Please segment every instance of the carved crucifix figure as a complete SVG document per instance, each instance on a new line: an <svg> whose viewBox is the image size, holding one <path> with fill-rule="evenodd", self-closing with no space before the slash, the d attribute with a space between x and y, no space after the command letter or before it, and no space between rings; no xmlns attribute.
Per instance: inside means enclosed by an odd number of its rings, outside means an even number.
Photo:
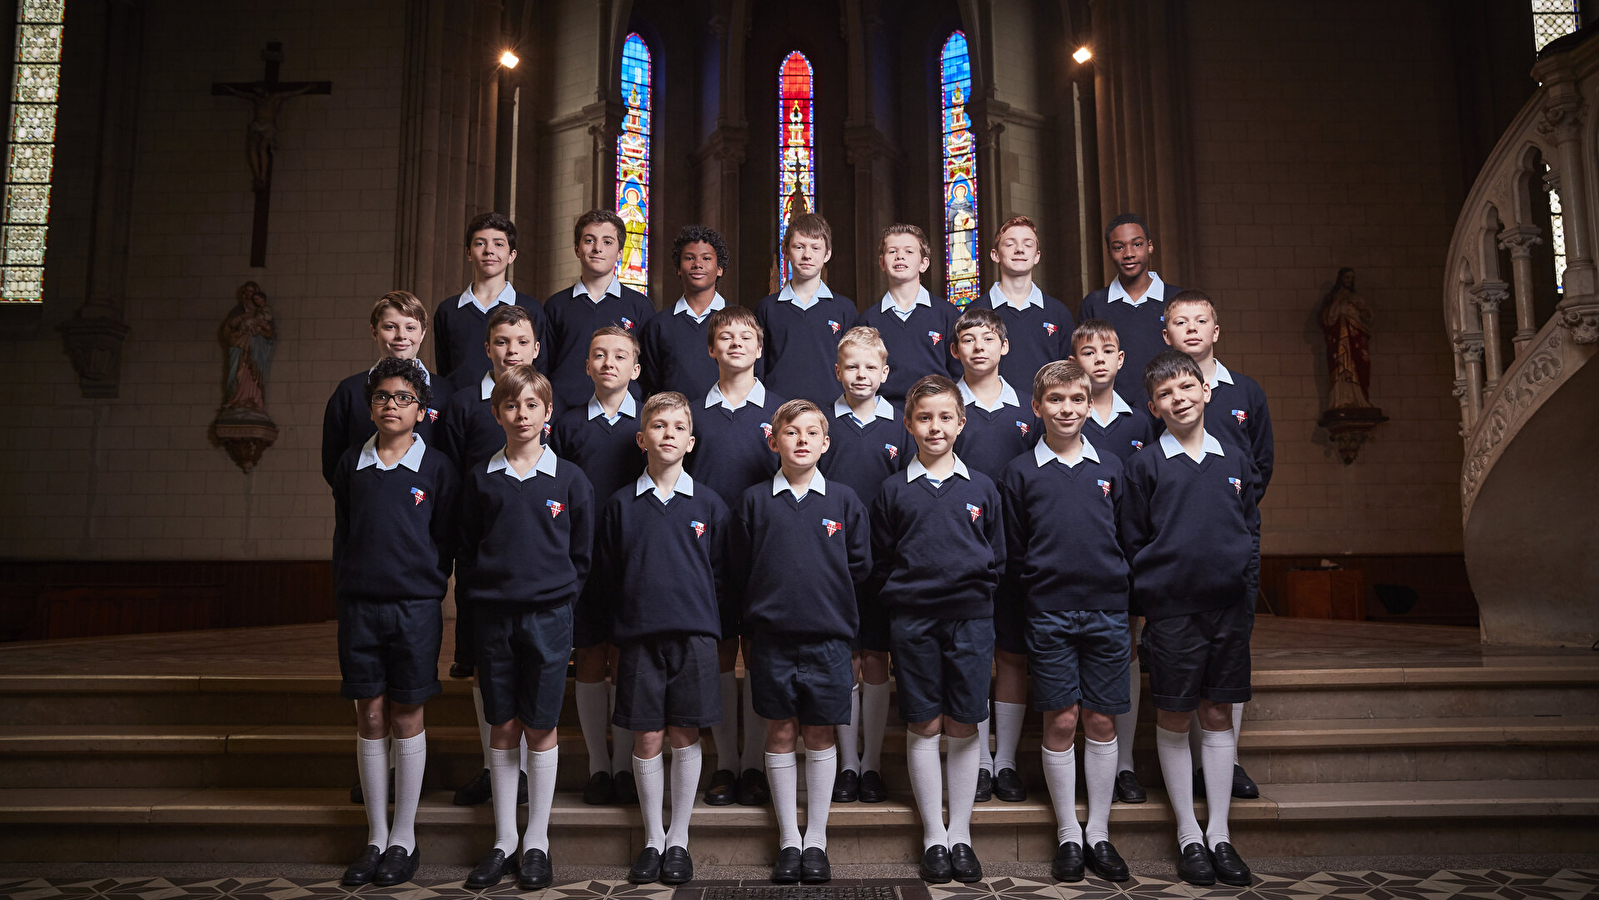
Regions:
<svg viewBox="0 0 1599 900"><path fill-rule="evenodd" d="M246 155L252 174L252 187L255 197L251 252L251 267L264 267L273 155L276 147L277 119L283 103L289 98L307 94L322 95L331 94L331 82L285 82L278 80L283 55L280 42L269 42L262 54L265 70L263 80L244 83L212 83L213 96L236 96L252 103L252 117L246 132Z"/></svg>

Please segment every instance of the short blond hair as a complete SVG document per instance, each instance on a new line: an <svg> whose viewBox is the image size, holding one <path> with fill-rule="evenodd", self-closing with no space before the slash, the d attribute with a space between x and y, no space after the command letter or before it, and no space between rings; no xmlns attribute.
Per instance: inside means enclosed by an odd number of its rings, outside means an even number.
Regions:
<svg viewBox="0 0 1599 900"><path fill-rule="evenodd" d="M691 431L693 426L691 405L685 395L676 391L666 391L651 395L643 404L638 420L641 426L647 426L654 417L664 412L681 409L688 418Z"/></svg>
<svg viewBox="0 0 1599 900"><path fill-rule="evenodd" d="M808 400L802 399L794 399L786 402L779 407L773 416L772 423L774 434L802 415L809 414L815 414L820 419L824 435L829 434L829 425L828 418L816 404Z"/></svg>
<svg viewBox="0 0 1599 900"><path fill-rule="evenodd" d="M370 325L375 329L384 312L391 309L406 317L417 320L425 331L429 326L429 315L423 303L413 294L407 291L396 290L385 293L375 302L370 315Z"/></svg>
<svg viewBox="0 0 1599 900"><path fill-rule="evenodd" d="M945 394L954 394L961 418L965 418L964 405L961 401L960 391L955 382L946 376L934 374L925 376L916 382L907 393L905 399L905 409L907 418L920 401Z"/></svg>
<svg viewBox="0 0 1599 900"><path fill-rule="evenodd" d="M548 379L531 365L523 364L510 367L497 378L490 398L491 408L497 412L506 401L520 397L524 389L531 386L536 396L548 407L553 407L553 392L551 384Z"/></svg>
<svg viewBox="0 0 1599 900"><path fill-rule="evenodd" d="M1018 227L1025 227L1032 231L1036 240L1039 236L1038 227L1032 219L1024 215L1013 215L1001 224L995 233L992 246L997 249L1001 239L1006 231Z"/></svg>
<svg viewBox="0 0 1599 900"><path fill-rule="evenodd" d="M918 242L923 257L931 258L931 248L925 232L917 226L904 223L895 223L884 228L881 234L879 248L879 257L885 254L888 237L899 235L907 235L915 238Z"/></svg>
<svg viewBox="0 0 1599 900"><path fill-rule="evenodd" d="M1040 403L1051 388L1074 385L1080 383L1091 389L1089 375L1075 359L1055 360L1041 367L1035 376L1033 386L1033 402Z"/></svg>
<svg viewBox="0 0 1599 900"><path fill-rule="evenodd" d="M837 360L841 362L846 348L853 348L878 352L886 365L888 355L888 351L879 331L871 326L857 326L850 329L840 338L837 349Z"/></svg>
<svg viewBox="0 0 1599 900"><path fill-rule="evenodd" d="M1218 309L1209 294L1201 290L1190 288L1181 291L1167 301L1167 308L1166 317L1170 320L1172 308L1182 305L1202 305L1208 307L1214 321L1218 316Z"/></svg>
<svg viewBox="0 0 1599 900"><path fill-rule="evenodd" d="M591 336L590 343L591 349L594 340L603 337L615 337L630 341L636 360L641 351L640 342L632 330L616 325L608 325L595 330Z"/></svg>

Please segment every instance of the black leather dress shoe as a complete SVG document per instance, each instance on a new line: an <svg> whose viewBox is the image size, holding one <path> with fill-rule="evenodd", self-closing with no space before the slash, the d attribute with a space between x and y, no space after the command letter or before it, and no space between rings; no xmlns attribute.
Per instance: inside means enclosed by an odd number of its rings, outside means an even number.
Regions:
<svg viewBox="0 0 1599 900"><path fill-rule="evenodd" d="M991 799L993 793L992 784L993 780L992 775L987 769L979 769L974 802L985 802Z"/></svg>
<svg viewBox="0 0 1599 900"><path fill-rule="evenodd" d="M609 805L615 798L615 790L613 780L609 772L599 772L592 774L584 789L582 798L585 805Z"/></svg>
<svg viewBox="0 0 1599 900"><path fill-rule="evenodd" d="M1117 774L1115 780L1114 799L1119 802L1130 804L1139 804L1147 801L1147 792L1133 771L1129 770L1123 770Z"/></svg>
<svg viewBox="0 0 1599 900"><path fill-rule="evenodd" d="M770 880L776 884L794 884L799 882L801 875L801 849L796 846L780 848L776 861L771 869Z"/></svg>
<svg viewBox="0 0 1599 900"><path fill-rule="evenodd" d="M368 844L362 851L355 861L348 866L343 875L342 884L348 886L358 886L371 883L375 876L377 868L383 857L383 851L375 845Z"/></svg>
<svg viewBox="0 0 1599 900"><path fill-rule="evenodd" d="M480 889L498 885L506 875L516 870L515 854L509 857L502 851L494 849L477 863L466 878L465 884L467 888Z"/></svg>
<svg viewBox="0 0 1599 900"><path fill-rule="evenodd" d="M539 890L550 886L553 879L552 865L546 852L538 849L529 849L522 856L517 884L520 890Z"/></svg>
<svg viewBox="0 0 1599 900"><path fill-rule="evenodd" d="M1119 882L1128 880L1130 876L1129 867L1110 842L1101 840L1086 850L1086 859L1088 867L1098 876L1108 881Z"/></svg>
<svg viewBox="0 0 1599 900"><path fill-rule="evenodd" d="M1177 875L1183 881L1193 885L1206 886L1215 884L1216 875L1209 852L1201 843L1192 842L1182 847L1177 863Z"/></svg>
<svg viewBox="0 0 1599 900"><path fill-rule="evenodd" d="M725 769L717 769L713 773L704 798L706 804L712 806L723 806L730 805L736 802L737 798L738 779L733 771Z"/></svg>
<svg viewBox="0 0 1599 900"><path fill-rule="evenodd" d="M1241 858L1234 847L1229 842L1218 842L1212 850L1211 855L1216 880L1230 886L1248 886L1251 882L1251 870Z"/></svg>
<svg viewBox="0 0 1599 900"><path fill-rule="evenodd" d="M359 781L352 785L350 792L350 800L352 804L360 805L364 804L364 792ZM390 767L388 782L388 802L393 804L395 797L395 770Z"/></svg>
<svg viewBox="0 0 1599 900"><path fill-rule="evenodd" d="M849 803L857 800L860 777L854 770L845 769L838 775L831 798L833 803Z"/></svg>
<svg viewBox="0 0 1599 900"><path fill-rule="evenodd" d="M1235 763L1233 771L1232 797L1239 799L1255 799L1259 797L1259 788L1240 764Z"/></svg>
<svg viewBox="0 0 1599 900"><path fill-rule="evenodd" d="M766 805L770 799L770 791L765 772L751 768L745 770L739 781L737 791L737 801L740 806L759 806Z"/></svg>
<svg viewBox="0 0 1599 900"><path fill-rule="evenodd" d="M379 886L392 886L402 884L412 880L419 865L419 851L408 852L402 847L395 845L386 850L375 874L374 883Z"/></svg>
<svg viewBox="0 0 1599 900"><path fill-rule="evenodd" d="M926 849L918 870L920 876L924 881L934 884L943 884L951 881L953 875L948 848L942 845L935 845Z"/></svg>
<svg viewBox="0 0 1599 900"><path fill-rule="evenodd" d="M686 847L674 846L668 848L661 861L660 872L660 883L672 885L682 884L691 880L693 876L693 867L691 857Z"/></svg>
<svg viewBox="0 0 1599 900"><path fill-rule="evenodd" d="M862 774L857 792L857 799L864 803L877 803L884 802L888 796L885 783L880 773L874 770L868 770Z"/></svg>
<svg viewBox="0 0 1599 900"><path fill-rule="evenodd" d="M1051 875L1057 882L1078 882L1084 878L1085 866L1083 848L1079 843L1067 841L1060 844L1051 864Z"/></svg>
<svg viewBox="0 0 1599 900"><path fill-rule="evenodd" d="M804 849L801 860L800 881L805 884L819 884L829 882L831 877L830 865L824 849L813 847Z"/></svg>
<svg viewBox="0 0 1599 900"><path fill-rule="evenodd" d="M661 855L658 849L647 847L638 855L628 874L628 882L635 884L644 884L659 881L661 866Z"/></svg>
<svg viewBox="0 0 1599 900"><path fill-rule="evenodd" d="M1024 802L1027 798L1027 791L1018 773L1015 769L1007 767L997 772L994 777L992 786L993 794L999 799L1006 802Z"/></svg>
<svg viewBox="0 0 1599 900"><path fill-rule="evenodd" d="M454 805L463 806L473 806L480 805L489 801L492 794L492 787L489 770L484 768L473 779L456 791L452 801Z"/></svg>
<svg viewBox="0 0 1599 900"><path fill-rule="evenodd" d="M474 673L475 667L471 665L467 665L457 662L453 662L449 670L449 677L453 679L471 679Z"/></svg>
<svg viewBox="0 0 1599 900"><path fill-rule="evenodd" d="M636 805L638 801L638 795L633 774L629 771L623 771L615 774L613 778L614 794L614 802L619 805Z"/></svg>
<svg viewBox="0 0 1599 900"><path fill-rule="evenodd" d="M972 883L982 880L982 869L973 849L968 843L956 843L951 846L949 855L952 872L955 880L962 883Z"/></svg>

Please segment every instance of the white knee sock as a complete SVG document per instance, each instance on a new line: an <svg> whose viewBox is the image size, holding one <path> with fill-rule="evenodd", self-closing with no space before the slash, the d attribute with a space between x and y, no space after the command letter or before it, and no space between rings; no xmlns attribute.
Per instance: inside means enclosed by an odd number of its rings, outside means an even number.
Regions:
<svg viewBox="0 0 1599 900"><path fill-rule="evenodd" d="M1240 742L1241 728L1244 712L1244 703L1234 703L1232 706L1232 732L1234 740L1235 754L1233 762L1237 765L1240 761L1237 755L1237 747Z"/></svg>
<svg viewBox="0 0 1599 900"><path fill-rule="evenodd" d="M976 735L979 753L980 768L987 771L992 775L994 771L994 763L990 743L990 717L986 716L977 726L978 731Z"/></svg>
<svg viewBox="0 0 1599 900"><path fill-rule="evenodd" d="M403 847L409 855L416 850L415 820L420 797L427 756L426 734L424 730L413 737L393 740L396 758L396 787L393 822L389 838L389 845Z"/></svg>
<svg viewBox="0 0 1599 900"><path fill-rule="evenodd" d="M535 849L549 852L548 828L557 778L558 760L558 748L553 747L545 751L529 751L529 781L527 822L522 844L522 853Z"/></svg>
<svg viewBox="0 0 1599 900"><path fill-rule="evenodd" d="M501 851L509 858L515 858L518 841L516 817L520 751L516 748L508 749L491 748L491 761L490 772L496 833L495 848Z"/></svg>
<svg viewBox="0 0 1599 900"><path fill-rule="evenodd" d="M664 772L663 766L664 752L648 759L632 757L632 763L645 830L646 846L664 852L666 836L663 824Z"/></svg>
<svg viewBox="0 0 1599 900"><path fill-rule="evenodd" d="M590 775L610 771L610 755L606 740L606 724L609 718L607 711L610 690L604 682L588 683L578 681L575 687L575 699L580 728L587 750Z"/></svg>
<svg viewBox="0 0 1599 900"><path fill-rule="evenodd" d="M666 839L666 847L682 847L687 850L690 819L697 792L702 763L701 744L697 742L681 749L674 748L672 752L672 817Z"/></svg>
<svg viewBox="0 0 1599 900"><path fill-rule="evenodd" d="M1208 822L1205 830L1207 845L1213 849L1217 842L1230 842L1228 818L1230 806L1232 781L1231 761L1234 757L1236 746L1231 729L1217 732L1203 731L1202 735L1204 762L1204 773L1207 795Z"/></svg>
<svg viewBox="0 0 1599 900"><path fill-rule="evenodd" d="M863 736L862 771L875 771L882 773L881 754L887 721L890 693L890 685L886 682L879 684L864 683L861 692L861 716Z"/></svg>
<svg viewBox="0 0 1599 900"><path fill-rule="evenodd" d="M389 844L390 831L388 821L388 792L387 785L389 749L389 738L368 739L357 737L358 773L369 823L368 844L376 846L381 850L386 850Z"/></svg>
<svg viewBox="0 0 1599 900"><path fill-rule="evenodd" d="M971 844L970 825L980 762L978 756L978 734L965 738L947 737L947 765L949 822L947 834L950 847L960 843Z"/></svg>
<svg viewBox="0 0 1599 900"><path fill-rule="evenodd" d="M750 679L746 673L743 694L743 724L744 746L742 754L742 769L764 771L765 765L765 740L767 728L766 721L754 712Z"/></svg>
<svg viewBox="0 0 1599 900"><path fill-rule="evenodd" d="M1090 848L1102 841L1108 841L1108 820L1114 796L1114 786L1118 760L1118 738L1114 737L1108 742L1095 741L1085 736L1084 778L1089 812L1084 838L1084 848Z"/></svg>
<svg viewBox="0 0 1599 900"><path fill-rule="evenodd" d="M623 728L612 723L611 728L611 771L614 776L625 771L631 773L632 752L634 740L634 732L630 729ZM614 714L616 695L616 685L608 685L609 711ZM609 714L606 721L611 722Z"/></svg>
<svg viewBox="0 0 1599 900"><path fill-rule="evenodd" d="M1118 748L1117 772L1134 770L1133 759L1133 741L1138 714L1141 683L1141 669L1139 661L1135 658L1131 661L1129 669L1129 680L1131 704L1129 712L1115 716L1116 737Z"/></svg>
<svg viewBox="0 0 1599 900"><path fill-rule="evenodd" d="M472 692L483 757L482 769L491 769L492 763L490 740L490 727L485 717L483 698L480 688L474 683Z"/></svg>
<svg viewBox="0 0 1599 900"><path fill-rule="evenodd" d="M729 770L739 774L738 731L738 714L739 710L737 677L735 672L725 672L720 675L720 702L722 717L721 722L711 728L717 756L717 769Z"/></svg>
<svg viewBox="0 0 1599 900"><path fill-rule="evenodd" d="M841 762L840 769L860 772L860 758L857 743L860 731L861 713L861 686L857 684L852 688L849 724L837 726L837 745Z"/></svg>
<svg viewBox="0 0 1599 900"><path fill-rule="evenodd" d="M993 720L996 739L993 763L995 772L1008 768L1017 769L1016 756L1027 705L995 700Z"/></svg>
<svg viewBox="0 0 1599 900"><path fill-rule="evenodd" d="M1075 788L1076 772L1076 755L1073 746L1063 751L1055 751L1042 747L1042 761L1046 784L1057 816L1057 845L1070 842L1082 845L1083 833L1076 816Z"/></svg>
<svg viewBox="0 0 1599 900"><path fill-rule="evenodd" d="M797 765L795 752L779 753L766 752L765 761L773 806L777 817L779 832L779 848L801 847L801 835L797 820Z"/></svg>
<svg viewBox="0 0 1599 900"><path fill-rule="evenodd" d="M1193 794L1193 768L1187 735L1156 727L1157 746L1162 772L1177 825L1179 848L1195 842L1202 842L1203 838L1194 813ZM1231 775L1229 770L1228 774L1229 784Z"/></svg>
<svg viewBox="0 0 1599 900"><path fill-rule="evenodd" d="M943 817L943 782L939 752L940 735L923 736L907 729L906 736L907 765L915 802L924 828L924 850L936 845L948 845L948 836Z"/></svg>
<svg viewBox="0 0 1599 900"><path fill-rule="evenodd" d="M819 848L825 851L827 844L826 831L832 793L837 772L837 751L835 746L820 750L806 749L807 820L803 841L803 849Z"/></svg>

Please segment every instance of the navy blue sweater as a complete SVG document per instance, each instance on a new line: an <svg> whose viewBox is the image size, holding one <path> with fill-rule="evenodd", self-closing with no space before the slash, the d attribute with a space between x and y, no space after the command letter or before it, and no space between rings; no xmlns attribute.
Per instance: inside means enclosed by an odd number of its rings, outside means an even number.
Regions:
<svg viewBox="0 0 1599 900"><path fill-rule="evenodd" d="M564 414L554 426L550 447L564 460L570 460L580 467L588 478L597 498L608 498L623 486L632 485L645 466L645 456L635 440L640 428L637 416L619 415L614 425L602 415L589 419L586 404Z"/></svg>
<svg viewBox="0 0 1599 900"><path fill-rule="evenodd" d="M893 419L875 418L864 425L856 424L851 415L835 416L830 403L822 408L830 415L830 449L822 455L818 467L830 482L836 481L848 485L865 503L875 498L884 480L894 473L902 472L917 450L904 426L902 411L895 405Z"/></svg>
<svg viewBox="0 0 1599 900"><path fill-rule="evenodd" d="M770 480L780 466L779 456L770 449L768 441L772 426L772 417L785 400L771 391L766 391L763 404L757 407L752 396L737 410L729 410L719 403L710 407L705 406L704 395L690 399L693 415L695 447L687 456L685 468L697 483L706 484L720 496L738 498L752 485Z"/></svg>
<svg viewBox="0 0 1599 900"><path fill-rule="evenodd" d="M1148 398L1143 386L1144 369L1155 356L1169 348L1163 336L1166 301L1149 298L1136 307L1124 301L1110 302L1108 285L1084 297L1079 311L1081 321L1097 318L1109 321L1117 331L1119 348L1125 353L1123 365L1116 377L1115 389L1134 409L1142 409ZM1173 297L1182 289L1166 283L1163 298Z"/></svg>
<svg viewBox="0 0 1599 900"><path fill-rule="evenodd" d="M365 385L370 369L344 378L330 397L325 408L321 449L322 471L326 482L332 486L335 469L346 450L363 445L376 431L364 393ZM434 395L415 430L431 446L435 438L437 424L447 410L453 386L450 382L436 374L430 374L429 383Z"/></svg>
<svg viewBox="0 0 1599 900"><path fill-rule="evenodd" d="M999 361L1000 374L1020 392L1029 395L1038 370L1050 362L1067 358L1072 354L1071 335L1075 326L1071 311L1060 301L1044 293L1041 308L1028 305L1019 310L1007 301L994 308L1006 325L1009 350ZM976 302L991 303L986 294Z"/></svg>
<svg viewBox="0 0 1599 900"><path fill-rule="evenodd" d="M1102 426L1092 414L1088 416L1083 427L1083 435L1097 450L1115 455L1124 463L1133 455L1155 439L1158 420L1152 419L1146 408L1134 408L1130 413L1124 412L1112 418L1108 425Z"/></svg>
<svg viewBox="0 0 1599 900"><path fill-rule="evenodd" d="M1042 425L1034 416L1030 406L1012 406L1007 404L990 413L974 402L965 405L966 423L955 445L956 453L968 466L996 481L1002 476L1010 462L1020 454L1030 451L1042 434Z"/></svg>
<svg viewBox="0 0 1599 900"><path fill-rule="evenodd" d="M1230 370L1234 384L1219 381L1212 390L1210 402L1206 406L1206 427L1224 441L1229 441L1248 450L1259 475L1259 501L1269 484L1274 466L1274 438L1269 408L1263 390L1254 379Z"/></svg>
<svg viewBox="0 0 1599 900"><path fill-rule="evenodd" d="M609 598L613 643L623 644L660 634L687 633L722 637L722 607L737 604L726 579L731 523L727 506L713 490L696 482L693 497L676 493L663 505L652 490L637 496L633 485L620 489L606 503L597 538L596 577L601 588L589 596Z"/></svg>
<svg viewBox="0 0 1599 900"><path fill-rule="evenodd" d="M587 293L577 294L569 287L550 296L545 303L545 313L549 320L549 340L541 342L541 359L549 355L549 376L555 393L555 410L557 415L575 406L582 406L593 393L593 382L585 368L593 332L604 326L617 325L636 333L656 312L646 295L622 285L620 298L607 294L596 304ZM638 396L636 385L629 388Z"/></svg>
<svg viewBox="0 0 1599 900"><path fill-rule="evenodd" d="M487 464L473 468L466 491L462 514L461 580L466 586L473 601L510 601L548 609L572 602L581 591L591 567L594 520L594 496L589 482L577 465L557 458L555 475L538 473L521 482L507 470L487 472Z"/></svg>
<svg viewBox="0 0 1599 900"><path fill-rule="evenodd" d="M888 350L889 376L878 393L897 404L902 404L909 389L922 377L932 374L941 374L957 380L961 374L961 366L950 353L954 322L959 318L960 310L943 298L933 298L931 307L916 306L907 320L902 321L896 312L882 310L880 301L867 307L853 324L877 328Z"/></svg>
<svg viewBox="0 0 1599 900"><path fill-rule="evenodd" d="M1158 440L1128 460L1118 526L1122 547L1130 565L1131 611L1152 619L1180 616L1246 602L1253 606L1252 587L1258 583L1260 518L1256 503L1258 476L1253 465L1238 449L1221 441L1224 455L1206 454L1198 464L1184 452L1167 458Z"/></svg>
<svg viewBox="0 0 1599 900"><path fill-rule="evenodd" d="M431 448L424 450L418 472L401 465L385 472L374 466L356 469L361 447L348 448L337 463L332 481L336 520L333 551L334 592L341 598L373 600L443 599L454 558L459 480L453 461Z"/></svg>
<svg viewBox="0 0 1599 900"><path fill-rule="evenodd" d="M764 383L788 399L807 399L825 409L838 394L839 384L835 371L838 341L860 316L853 301L840 294L816 298L812 306L802 310L795 302L778 300L778 294L770 294L758 303L756 315L764 331L763 361L765 365Z"/></svg>
<svg viewBox="0 0 1599 900"><path fill-rule="evenodd" d="M699 323L687 312L675 314L672 309L663 309L648 320L641 335L641 385L646 396L667 391L678 391L691 401L702 399L718 378L717 362L710 356L707 335L709 314ZM759 378L761 361L757 360L756 374Z"/></svg>
<svg viewBox="0 0 1599 900"><path fill-rule="evenodd" d="M505 432L493 415L491 401L481 398L481 385L475 384L457 391L451 398L435 430L436 444L455 460L465 478L472 469L481 467L492 455L506 444Z"/></svg>
<svg viewBox="0 0 1599 900"><path fill-rule="evenodd" d="M487 321L494 308L486 312L475 302L459 305L460 293L444 297L435 311L433 323L435 366L439 373L461 387L476 383L492 367L484 348L487 336ZM543 345L547 338L548 322L543 308L535 297L517 291L515 304L527 310L533 323L537 340ZM548 362L544 352L533 361L536 370L548 374Z"/></svg>
<svg viewBox="0 0 1599 900"><path fill-rule="evenodd" d="M743 622L756 629L777 635L853 639L860 627L854 585L865 580L871 572L870 537L866 508L848 485L836 482L825 485L825 494L811 489L798 501L787 488L774 496L770 483L753 485L743 494L735 520L732 560L738 568L737 577L742 584Z"/></svg>
<svg viewBox="0 0 1599 900"><path fill-rule="evenodd" d="M1033 452L1013 459L1000 481L1008 550L1005 584L1001 591L1002 602L1022 602L1027 614L1072 610L1121 611L1128 607L1128 567L1118 540L1116 510L1122 499L1122 464L1116 456L1102 452L1097 463L1085 455L1071 468L1053 458L1040 467Z"/></svg>
<svg viewBox="0 0 1599 900"><path fill-rule="evenodd" d="M898 475L885 480L871 507L873 573L866 587L893 613L944 619L991 618L994 593L1004 569L1006 551L999 491L990 478L973 470L969 480L953 474L936 489L925 475L913 481Z"/></svg>

